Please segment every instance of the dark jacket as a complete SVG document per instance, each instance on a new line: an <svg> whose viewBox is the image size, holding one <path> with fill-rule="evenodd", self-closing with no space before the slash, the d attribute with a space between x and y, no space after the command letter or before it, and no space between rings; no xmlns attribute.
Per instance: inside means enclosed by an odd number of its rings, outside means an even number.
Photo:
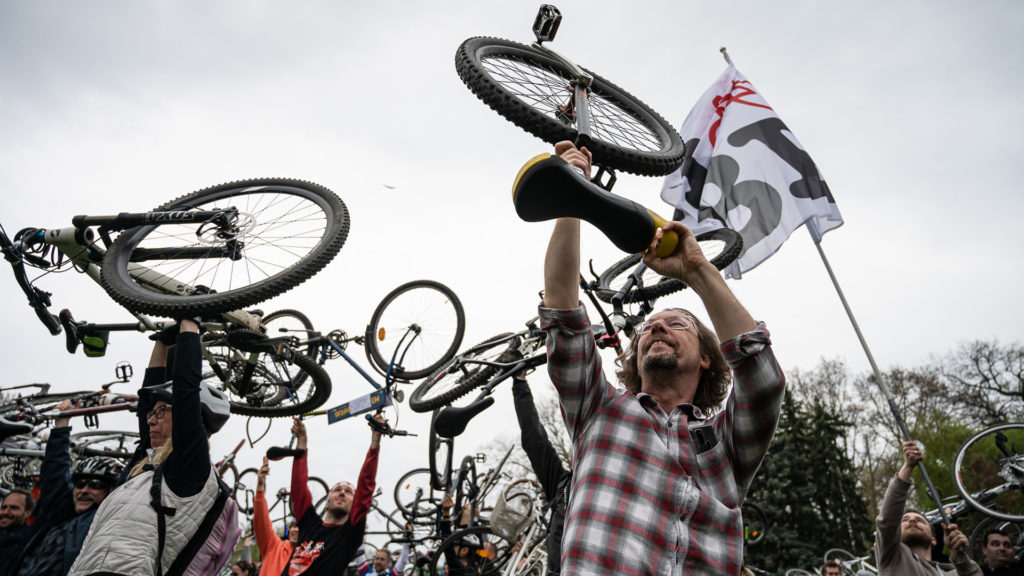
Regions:
<svg viewBox="0 0 1024 576"><path fill-rule="evenodd" d="M47 442L40 477L40 497L36 505L36 521L25 531L25 544L11 570L10 574L17 574L19 568L37 553L50 554L55 551L37 550L39 544L51 529L66 530L66 536L63 554L63 575L68 572L80 551L98 506L94 505L83 513L76 515L73 497L73 485L71 480L70 427L54 428Z"/></svg>
<svg viewBox="0 0 1024 576"><path fill-rule="evenodd" d="M0 529L0 576L8 576L9 571L21 548L23 541L23 537L27 526L21 525L4 529Z"/></svg>

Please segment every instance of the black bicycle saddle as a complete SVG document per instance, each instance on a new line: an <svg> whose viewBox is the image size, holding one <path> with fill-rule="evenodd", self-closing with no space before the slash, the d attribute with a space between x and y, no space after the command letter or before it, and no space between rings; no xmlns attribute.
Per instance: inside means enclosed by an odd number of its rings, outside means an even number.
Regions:
<svg viewBox="0 0 1024 576"><path fill-rule="evenodd" d="M533 222L569 217L585 220L603 232L616 247L630 254L643 253L653 240L656 230L666 224L666 220L638 203L611 193L587 179L574 167L558 156L545 153L534 157L520 169L513 186L513 200L517 213L524 221ZM664 257L673 252L678 244L678 234L666 230L656 252L659 257Z"/></svg>

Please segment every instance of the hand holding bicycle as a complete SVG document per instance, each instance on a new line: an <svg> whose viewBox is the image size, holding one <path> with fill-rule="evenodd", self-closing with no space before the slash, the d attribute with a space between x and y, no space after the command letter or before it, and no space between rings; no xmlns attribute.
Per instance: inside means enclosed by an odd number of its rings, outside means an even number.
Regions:
<svg viewBox="0 0 1024 576"><path fill-rule="evenodd" d="M646 266L663 276L675 278L688 285L692 284L696 276L702 272L709 271L718 274L717 270L710 263L704 255L693 233L682 223L675 221L668 221L656 230L655 235L643 256L643 261ZM661 244L670 233L677 236L675 248L669 253L662 255L660 250Z"/></svg>
<svg viewBox="0 0 1024 576"><path fill-rule="evenodd" d="M81 402L79 401L72 403L70 399L64 399L55 406L54 410L58 412L65 412L79 406ZM54 428L59 428L68 427L70 424L70 417L62 416L54 419Z"/></svg>
<svg viewBox="0 0 1024 576"><path fill-rule="evenodd" d="M258 470L257 477L257 481L256 492L264 492L266 484L266 478L269 474L269 468L268 459L264 456L262 467Z"/></svg>
<svg viewBox="0 0 1024 576"><path fill-rule="evenodd" d="M967 549L968 539L958 528L957 524L942 524L944 536L944 542L950 551L950 559L955 563L962 563L964 560L964 554Z"/></svg>
<svg viewBox="0 0 1024 576"><path fill-rule="evenodd" d="M303 422L299 417L293 417L293 423L291 431L296 441L295 448L299 450L306 450L307 446L307 436L305 424Z"/></svg>
<svg viewBox="0 0 1024 576"><path fill-rule="evenodd" d="M568 141L562 141L555 144L555 153L564 160L573 166L582 170L585 178L590 179L592 168L592 155L588 149L584 146L577 149L573 143Z"/></svg>

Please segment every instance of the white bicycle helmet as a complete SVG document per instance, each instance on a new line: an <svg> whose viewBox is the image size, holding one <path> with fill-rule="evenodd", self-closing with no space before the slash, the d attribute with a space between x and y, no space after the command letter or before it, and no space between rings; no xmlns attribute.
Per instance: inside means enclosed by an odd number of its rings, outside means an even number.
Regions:
<svg viewBox="0 0 1024 576"><path fill-rule="evenodd" d="M200 387L200 401L204 426L208 435L212 435L221 429L227 421L230 415L230 404L225 394L207 382L201 382ZM146 398L153 403L161 400L172 404L172 382L140 389L138 393L140 399Z"/></svg>

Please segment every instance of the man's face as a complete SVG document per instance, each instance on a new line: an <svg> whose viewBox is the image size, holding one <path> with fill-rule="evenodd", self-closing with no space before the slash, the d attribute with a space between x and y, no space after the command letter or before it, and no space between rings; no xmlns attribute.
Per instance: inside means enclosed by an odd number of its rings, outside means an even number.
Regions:
<svg viewBox="0 0 1024 576"><path fill-rule="evenodd" d="M293 547L298 545L299 537L299 528L296 524L289 527L288 536L288 540L292 545Z"/></svg>
<svg viewBox="0 0 1024 576"><path fill-rule="evenodd" d="M354 494L351 486L346 484L335 485L329 493L326 509L335 513L346 514L350 511Z"/></svg>
<svg viewBox="0 0 1024 576"><path fill-rule="evenodd" d="M73 491L73 497L76 514L79 514L89 509L94 504L99 504L105 499L109 492L109 485L102 481L89 479L91 480L80 480L75 482L75 487Z"/></svg>
<svg viewBox="0 0 1024 576"><path fill-rule="evenodd" d="M380 573L389 568L390 566L390 558L388 552L385 550L378 550L373 561L373 568L375 572Z"/></svg>
<svg viewBox="0 0 1024 576"><path fill-rule="evenodd" d="M637 362L642 380L646 375L664 371L680 372L697 368L707 368L710 364L710 360L700 354L700 344L695 323L686 313L673 310L666 310L649 316L650 330L639 337L637 352ZM682 330L680 322L688 324L688 328Z"/></svg>
<svg viewBox="0 0 1024 576"><path fill-rule="evenodd" d="M992 569L998 569L1012 564L1014 552L1012 543L1009 537L999 534L990 534L982 550L989 568Z"/></svg>
<svg viewBox="0 0 1024 576"><path fill-rule="evenodd" d="M824 568L824 572L823 576L841 576L840 568L835 566L827 566Z"/></svg>
<svg viewBox="0 0 1024 576"><path fill-rule="evenodd" d="M914 512L909 512L904 514L901 521L901 526L902 542L908 546L912 547L916 547L933 545L935 541L931 526L928 522L921 514Z"/></svg>
<svg viewBox="0 0 1024 576"><path fill-rule="evenodd" d="M25 494L14 492L7 495L0 506L0 529L4 529L24 525L28 515L26 508L26 498Z"/></svg>
<svg viewBox="0 0 1024 576"><path fill-rule="evenodd" d="M171 437L172 423L172 412L171 405L164 401L158 401L146 419L150 429L150 442L153 448L158 448L164 445Z"/></svg>

